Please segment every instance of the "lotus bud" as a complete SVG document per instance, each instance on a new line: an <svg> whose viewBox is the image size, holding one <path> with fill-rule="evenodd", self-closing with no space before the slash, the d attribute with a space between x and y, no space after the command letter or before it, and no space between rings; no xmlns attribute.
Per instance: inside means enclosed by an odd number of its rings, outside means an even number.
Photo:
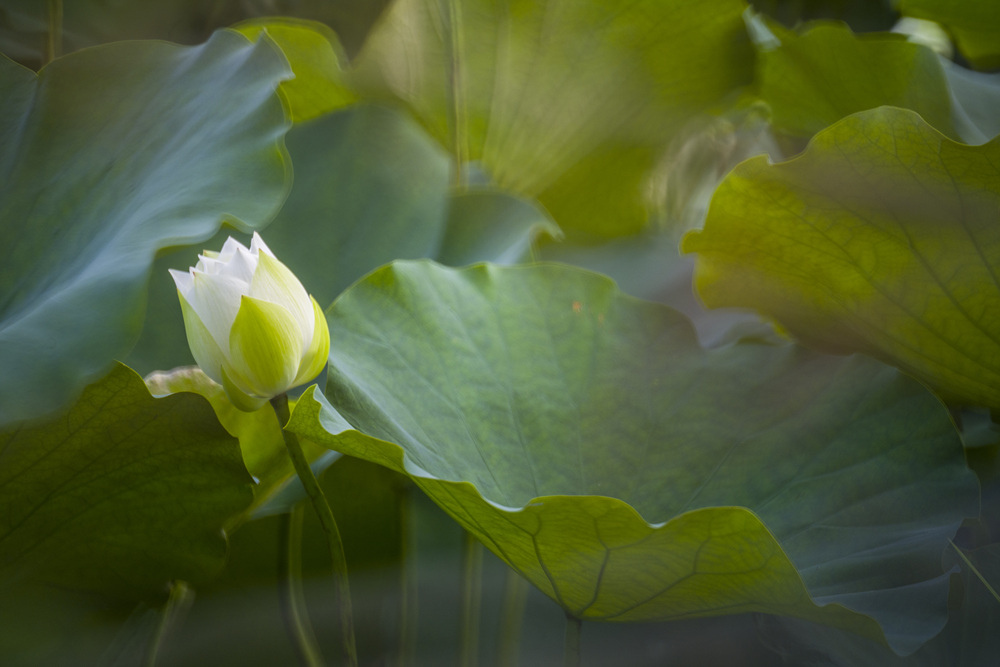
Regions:
<svg viewBox="0 0 1000 667"><path fill-rule="evenodd" d="M231 402L241 410L252 411L258 409L271 398L316 377L326 365L329 352L329 331L323 312L292 272L277 259L258 234L254 233L250 248L230 237L219 252L203 251L197 264L187 272L169 270L178 290L188 342L194 358L205 374L222 385Z"/></svg>

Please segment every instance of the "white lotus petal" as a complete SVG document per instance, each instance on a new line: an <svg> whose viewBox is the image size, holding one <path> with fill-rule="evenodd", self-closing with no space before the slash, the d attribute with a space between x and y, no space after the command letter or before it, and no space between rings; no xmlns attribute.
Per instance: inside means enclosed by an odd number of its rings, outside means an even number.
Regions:
<svg viewBox="0 0 1000 667"><path fill-rule="evenodd" d="M228 276L210 275L196 270L192 272L194 287L188 299L192 307L204 323L216 342L222 350L229 350L229 333L239 309L240 300L246 289L245 284Z"/></svg>
<svg viewBox="0 0 1000 667"><path fill-rule="evenodd" d="M188 300L179 291L179 297L183 315L186 334L192 354L196 362L205 374L216 382L221 382L221 363L226 356Z"/></svg>
<svg viewBox="0 0 1000 667"><path fill-rule="evenodd" d="M184 272L173 269L169 269L169 272L174 281L180 295L186 299L188 298L193 288L193 278L190 272Z"/></svg>
<svg viewBox="0 0 1000 667"><path fill-rule="evenodd" d="M238 279L249 287L257 267L258 262L257 257L253 255L244 247L240 246L235 253L231 261L225 265L221 273Z"/></svg>
<svg viewBox="0 0 1000 667"><path fill-rule="evenodd" d="M262 250L272 257L276 257L275 255L263 240L259 233L254 232L251 241L250 252L257 256L261 250Z"/></svg>
<svg viewBox="0 0 1000 667"><path fill-rule="evenodd" d="M230 236L226 241L218 255L218 259L223 262L227 262L231 260L239 248L245 248L245 246L236 239Z"/></svg>

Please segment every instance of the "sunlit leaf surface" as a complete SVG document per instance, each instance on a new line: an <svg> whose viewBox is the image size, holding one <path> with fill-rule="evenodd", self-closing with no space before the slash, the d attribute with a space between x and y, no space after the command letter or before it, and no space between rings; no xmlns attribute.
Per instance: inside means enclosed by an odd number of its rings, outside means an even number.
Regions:
<svg viewBox="0 0 1000 667"><path fill-rule="evenodd" d="M294 78L283 82L279 88L287 103L292 120L297 123L308 120L354 103L358 99L345 80L344 65L346 59L336 34L327 26L321 23L290 18L255 19L234 27L253 41L265 32L281 50L291 66Z"/></svg>
<svg viewBox="0 0 1000 667"><path fill-rule="evenodd" d="M444 3L433 0L404 0L393 5L374 30L356 62L354 81L363 97L403 100L460 162L479 159L499 186L521 195L539 199L562 227L608 236L632 233L643 227L649 215L643 200L644 183L657 154L684 123L722 100L751 79L752 54L740 17L747 5L741 0L715 0L697 3L658 0L624 3L564 0L537 2L466 0Z"/></svg>
<svg viewBox="0 0 1000 667"><path fill-rule="evenodd" d="M829 357L788 345L734 344L707 351L699 347L689 322L673 309L623 296L606 277L559 265L501 268L485 265L459 271L424 262L397 262L372 274L342 295L329 312L333 345L326 396L309 392L298 402L289 428L317 442L408 474L441 506L511 565L575 616L600 620L648 620L755 611L800 616L878 636L873 620L846 610L865 612L879 621L894 649L909 652L941 629L946 617L947 575L942 575L941 554L963 517L977 512L977 483L965 465L961 443L944 407L919 384L866 357Z"/></svg>
<svg viewBox="0 0 1000 667"><path fill-rule="evenodd" d="M928 48L907 41L900 35L891 34L855 35L844 25L819 23L800 35L786 31L780 33L780 46L761 49L758 59L760 94L773 110L773 122L779 130L806 138L852 113L885 105L915 109L931 125L954 138L959 138L953 129L950 113L950 98L945 76L936 54Z"/></svg>
<svg viewBox="0 0 1000 667"><path fill-rule="evenodd" d="M217 574L225 563L226 543L223 527L250 505L252 481L243 463L237 441L221 427L207 401L193 394L179 394L160 399L151 397L141 377L120 364L109 375L86 389L67 414L52 422L0 432L0 586L20 577L70 588L97 591L135 599L160 595L171 580L203 581Z"/></svg>
<svg viewBox="0 0 1000 667"><path fill-rule="evenodd" d="M290 74L280 54L264 40L253 45L236 33L220 32L201 47L185 47L159 42L122 42L77 52L52 62L37 75L0 56L0 225L0 369L0 424L53 411L73 398L84 385L107 372L113 359L126 353L139 334L144 304L146 278L157 249L205 239L215 233L224 217L245 229L262 226L285 198L289 174L281 139L288 125L274 88Z"/></svg>
<svg viewBox="0 0 1000 667"><path fill-rule="evenodd" d="M704 229L685 238L684 250L697 253L696 286L708 306L750 306L773 318L805 343L833 351L866 351L910 371L954 401L1000 408L1000 225L1000 139L978 147L951 142L909 111L884 108L855 115L818 134L803 156L774 166L761 157L743 163L726 178L714 197Z"/></svg>

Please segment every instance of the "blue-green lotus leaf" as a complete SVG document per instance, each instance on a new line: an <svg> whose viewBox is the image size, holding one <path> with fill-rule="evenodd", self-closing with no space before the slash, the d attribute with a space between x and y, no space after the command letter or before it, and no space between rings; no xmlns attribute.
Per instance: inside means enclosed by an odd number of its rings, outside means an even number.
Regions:
<svg viewBox="0 0 1000 667"><path fill-rule="evenodd" d="M87 383L105 374L114 358L122 358L136 340L142 320L147 276L158 249L205 240L226 221L245 230L262 226L276 211L286 196L291 174L281 139L289 126L275 88L291 74L282 56L265 38L253 44L234 32L221 31L201 46L184 47L164 42L120 42L78 51L52 62L36 74L0 56L0 272L0 424L55 411L74 397Z"/></svg>
<svg viewBox="0 0 1000 667"><path fill-rule="evenodd" d="M794 346L737 343L701 349L687 318L670 308L624 296L607 277L560 265L450 269L428 262L397 262L373 273L344 293L328 312L332 340L326 396L310 390L297 403L289 428L317 443L406 473L446 511L570 614L591 620L660 620L753 611L795 616L850 629L886 641L900 653L912 651L942 628L947 616L948 576L942 571L941 555L963 518L978 511L978 484L966 464L959 436L942 404L920 384L869 358L826 356Z"/></svg>

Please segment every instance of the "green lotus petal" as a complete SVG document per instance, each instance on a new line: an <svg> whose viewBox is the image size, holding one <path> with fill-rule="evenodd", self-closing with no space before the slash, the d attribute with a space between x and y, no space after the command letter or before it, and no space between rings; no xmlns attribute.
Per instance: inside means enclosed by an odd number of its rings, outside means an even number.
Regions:
<svg viewBox="0 0 1000 667"><path fill-rule="evenodd" d="M319 22L286 17L249 20L234 26L235 30L254 40L262 33L266 33L280 49L290 64L295 77L282 83L279 89L287 103L293 122L303 122L357 102L357 97L346 80L343 64L347 60L335 32L328 26Z"/></svg>
<svg viewBox="0 0 1000 667"><path fill-rule="evenodd" d="M291 313L303 334L310 327L314 307L310 304L310 297L294 273L280 261L264 252L260 252L258 267L251 282L248 295L253 298L282 305Z"/></svg>
<svg viewBox="0 0 1000 667"><path fill-rule="evenodd" d="M231 381L243 391L256 397L269 398L290 389L303 354L301 330L289 310L280 305L246 296L241 299L240 309L230 333L230 351L228 369L232 371L231 377L224 368L223 385Z"/></svg>
<svg viewBox="0 0 1000 667"><path fill-rule="evenodd" d="M237 441L222 428L207 401L190 393L152 399L141 378L120 364L108 376L88 387L62 419L0 432L0 505L5 508L0 530L0 586L18 577L75 589L92 590L132 599L159 596L171 580L203 582L217 574L225 564L226 538L223 529L250 505L252 481L244 466Z"/></svg>
<svg viewBox="0 0 1000 667"><path fill-rule="evenodd" d="M318 376L326 366L328 358L330 345L330 337L325 315L314 298L310 297L314 313L315 322L310 348L306 351L297 375L292 386L297 386Z"/></svg>
<svg viewBox="0 0 1000 667"><path fill-rule="evenodd" d="M996 223L1000 200L1000 139L978 147L958 144L946 139L911 111L884 108L855 115L818 134L802 157L772 166L763 158L751 159L733 170L715 194L704 229L685 238L682 249L699 254L695 284L708 306L750 306L773 318L807 344L833 351L865 351L905 369L954 401L1000 408L1000 280L1000 228Z"/></svg>
<svg viewBox="0 0 1000 667"><path fill-rule="evenodd" d="M957 2L950 0L901 0L899 10L904 15L936 21L950 31L963 55L978 69L995 69L1000 66L1000 7L992 0L964 0Z"/></svg>
<svg viewBox="0 0 1000 667"><path fill-rule="evenodd" d="M309 389L296 405L288 428L310 440L410 475L435 501L509 564L574 614L596 619L653 620L751 610L794 615L877 636L876 618L893 648L907 653L941 630L947 615L948 576L941 571L941 554L963 519L978 510L978 484L965 463L961 442L945 407L920 384L867 357L829 357L795 347L741 343L703 350L685 318L669 308L624 296L605 277L558 265L502 268L486 265L453 271L428 262L398 262L374 272L342 295L329 311L332 345L326 398Z"/></svg>
<svg viewBox="0 0 1000 667"><path fill-rule="evenodd" d="M274 87L290 75L287 65L265 38L254 45L235 33L222 31L201 46L185 47L163 42L120 42L72 53L49 64L37 75L0 56L0 233L0 424L59 410L89 382L105 374L114 358L124 356L138 336L145 304L146 280L155 255L161 248L199 242L214 233L224 219L246 230L263 225L283 202L291 177L281 139L289 125Z"/></svg>
<svg viewBox="0 0 1000 667"><path fill-rule="evenodd" d="M249 393L236 384L232 379L226 369L224 365L220 371L221 379L221 384L228 399L234 407L241 411L248 412L255 412L261 409L268 402L269 398L265 396L257 396ZM230 372L242 378L230 366Z"/></svg>
<svg viewBox="0 0 1000 667"><path fill-rule="evenodd" d="M907 41L900 35L881 33L856 35L843 24L815 24L800 35L790 32L781 32L779 47L760 49L758 64L760 95L772 108L774 126L785 132L806 138L853 113L885 105L908 108L918 112L932 126L954 138L960 138L952 123L948 85L938 57L928 48Z"/></svg>
<svg viewBox="0 0 1000 667"><path fill-rule="evenodd" d="M461 163L478 160L500 188L540 202L563 228L607 237L634 233L646 225L649 215L643 196L651 167L677 131L694 117L722 103L734 90L750 82L753 59L741 17L747 6L742 0L715 0L697 3L669 0L611 4L600 1L514 3L485 0L460 0L447 4L425 0L403 0L392 5L375 28L355 62L352 78L362 99L403 101Z"/></svg>

